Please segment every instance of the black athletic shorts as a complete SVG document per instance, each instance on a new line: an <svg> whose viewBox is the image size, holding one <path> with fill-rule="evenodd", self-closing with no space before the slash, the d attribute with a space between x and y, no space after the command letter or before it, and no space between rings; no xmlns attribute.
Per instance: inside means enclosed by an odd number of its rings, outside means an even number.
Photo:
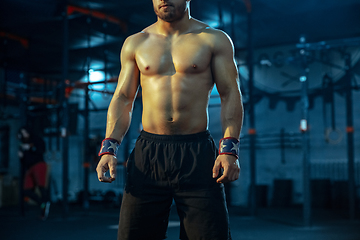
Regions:
<svg viewBox="0 0 360 240"><path fill-rule="evenodd" d="M231 239L230 235L228 213L226 204L223 184L216 183L216 179L212 179L212 170L217 154L217 149L213 139L208 131L187 135L157 135L142 131L129 158L127 165L127 180L120 213L118 240L161 240L166 238L169 214L172 202L175 201L180 221L180 239L201 240L227 240Z"/></svg>

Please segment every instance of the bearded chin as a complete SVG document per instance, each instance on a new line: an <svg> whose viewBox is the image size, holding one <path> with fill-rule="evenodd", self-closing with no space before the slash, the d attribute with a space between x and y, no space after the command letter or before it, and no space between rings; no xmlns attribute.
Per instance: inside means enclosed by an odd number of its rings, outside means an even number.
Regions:
<svg viewBox="0 0 360 240"><path fill-rule="evenodd" d="M162 13L158 14L158 17L164 21L168 22L172 22L176 20L177 20L175 16L176 16L175 13L171 12L165 12L167 13Z"/></svg>
<svg viewBox="0 0 360 240"><path fill-rule="evenodd" d="M160 12L158 11L154 8L155 13L158 17L164 21L169 22L173 22L181 19L184 17L185 13L186 4L180 6L176 9L173 10L175 11L164 12Z"/></svg>

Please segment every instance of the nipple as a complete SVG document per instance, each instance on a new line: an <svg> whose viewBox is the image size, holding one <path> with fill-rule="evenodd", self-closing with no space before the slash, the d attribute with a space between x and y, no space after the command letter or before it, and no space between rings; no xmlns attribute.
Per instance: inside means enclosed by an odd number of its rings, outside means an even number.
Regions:
<svg viewBox="0 0 360 240"><path fill-rule="evenodd" d="M198 65L194 64L191 66L195 69L198 67L196 66Z"/></svg>
<svg viewBox="0 0 360 240"><path fill-rule="evenodd" d="M151 67L147 66L146 65L145 70L149 70L149 68Z"/></svg>

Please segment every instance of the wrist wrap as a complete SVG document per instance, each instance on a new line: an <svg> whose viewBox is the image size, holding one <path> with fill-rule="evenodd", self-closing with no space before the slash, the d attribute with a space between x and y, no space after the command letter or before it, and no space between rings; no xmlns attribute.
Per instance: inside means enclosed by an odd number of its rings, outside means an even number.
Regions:
<svg viewBox="0 0 360 240"><path fill-rule="evenodd" d="M238 158L239 152L239 145L240 143L238 139L230 137L228 137L220 139L219 148L219 155L227 154L228 155L232 155Z"/></svg>
<svg viewBox="0 0 360 240"><path fill-rule="evenodd" d="M106 138L102 141L102 145L99 153L98 156L101 156L107 154L116 156L118 148L120 144L116 139L110 138Z"/></svg>

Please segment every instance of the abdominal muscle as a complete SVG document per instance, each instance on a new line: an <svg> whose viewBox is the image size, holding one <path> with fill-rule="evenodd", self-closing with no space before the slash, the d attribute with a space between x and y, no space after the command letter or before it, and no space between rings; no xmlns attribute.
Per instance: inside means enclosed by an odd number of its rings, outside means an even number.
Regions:
<svg viewBox="0 0 360 240"><path fill-rule="evenodd" d="M177 73L171 76L142 76L141 80L143 104L143 108L142 123L144 131L156 134L167 135L180 135L197 133L207 130L208 120L207 106L210 92L213 86L210 76L198 76L202 74L194 74L190 75Z"/></svg>

